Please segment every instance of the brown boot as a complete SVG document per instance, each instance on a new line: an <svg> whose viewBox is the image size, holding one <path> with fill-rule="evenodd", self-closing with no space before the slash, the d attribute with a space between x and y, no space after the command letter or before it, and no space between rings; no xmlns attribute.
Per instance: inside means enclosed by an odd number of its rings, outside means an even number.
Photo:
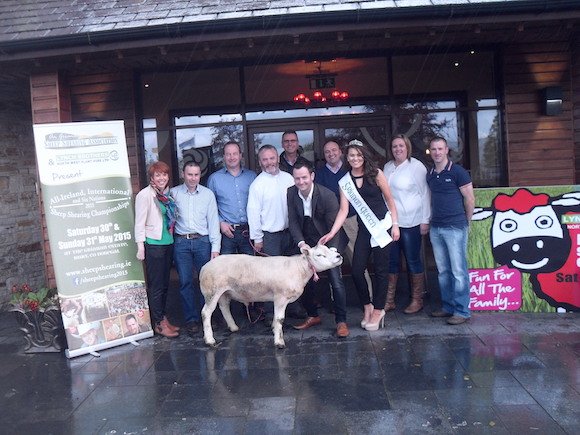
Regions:
<svg viewBox="0 0 580 435"><path fill-rule="evenodd" d="M391 311L396 308L395 301L395 295L397 284L398 278L398 274L388 274L388 283L386 303L384 308L385 312Z"/></svg>
<svg viewBox="0 0 580 435"><path fill-rule="evenodd" d="M413 314L419 312L423 307L424 281L424 273L418 274L411 274L411 302L407 308L404 311L405 314Z"/></svg>

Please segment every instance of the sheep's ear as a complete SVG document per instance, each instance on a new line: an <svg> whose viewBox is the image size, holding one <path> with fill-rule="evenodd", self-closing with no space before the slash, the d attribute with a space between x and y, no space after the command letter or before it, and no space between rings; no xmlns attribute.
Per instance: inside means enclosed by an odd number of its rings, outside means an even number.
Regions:
<svg viewBox="0 0 580 435"><path fill-rule="evenodd" d="M306 246L304 246L300 248L300 252L303 254L308 255L310 254L310 248L305 245Z"/></svg>

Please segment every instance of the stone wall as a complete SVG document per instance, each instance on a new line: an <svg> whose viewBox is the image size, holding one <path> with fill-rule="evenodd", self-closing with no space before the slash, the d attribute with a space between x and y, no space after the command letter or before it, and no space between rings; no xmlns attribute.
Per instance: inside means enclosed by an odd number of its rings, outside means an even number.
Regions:
<svg viewBox="0 0 580 435"><path fill-rule="evenodd" d="M0 192L0 241L0 306L8 301L12 284L26 282L33 288L45 285L45 269L42 248L42 227L39 209L39 201L36 191L37 178L30 101L29 83L27 77L0 83Z"/></svg>

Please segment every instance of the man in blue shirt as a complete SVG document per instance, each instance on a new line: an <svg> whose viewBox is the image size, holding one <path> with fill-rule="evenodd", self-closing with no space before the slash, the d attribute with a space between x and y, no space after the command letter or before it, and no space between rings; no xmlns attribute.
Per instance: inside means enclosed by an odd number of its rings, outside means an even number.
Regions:
<svg viewBox="0 0 580 435"><path fill-rule="evenodd" d="M220 222L220 230L222 234L221 249L221 254L234 254L239 253L253 255L253 249L250 244L247 211L247 207L249 188L256 176L255 172L241 167L242 155L241 145L233 140L225 144L223 151L224 168L213 173L208 179L208 187L214 194L216 198Z"/></svg>
<svg viewBox="0 0 580 435"><path fill-rule="evenodd" d="M201 169L198 163L190 161L185 163L183 167L183 173L184 183L171 189L171 195L175 201L178 213L174 233L174 260L179 277L182 304L186 326L186 332L191 335L196 333L200 330L201 312L204 302L197 280L194 280L193 269L199 274L202 267L211 259L219 255L221 243L219 220L217 205L215 197L212 191L199 184L201 176Z"/></svg>
<svg viewBox="0 0 580 435"><path fill-rule="evenodd" d="M445 138L435 137L430 141L429 150L435 166L427 175L427 182L431 191L431 206L432 210L430 234L435 259L438 271L438 279L442 303L442 309L430 313L434 317L448 317L447 323L453 325L462 324L470 318L469 302L470 302L468 269L467 262L467 247L469 227L474 210L475 201L471 179L468 172L461 166L452 162L449 158L449 148Z"/></svg>

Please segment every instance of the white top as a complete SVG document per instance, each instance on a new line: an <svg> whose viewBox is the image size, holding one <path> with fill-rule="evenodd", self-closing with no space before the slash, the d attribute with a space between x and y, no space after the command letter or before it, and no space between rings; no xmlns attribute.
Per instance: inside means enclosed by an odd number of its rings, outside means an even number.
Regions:
<svg viewBox="0 0 580 435"><path fill-rule="evenodd" d="M302 199L303 203L304 211L304 216L307 217L312 217L312 199L313 195L314 185L312 185L309 193L307 197L304 197L300 191L299 189L298 192L298 196Z"/></svg>
<svg viewBox="0 0 580 435"><path fill-rule="evenodd" d="M250 186L247 209L248 220L250 232L250 238L255 242L260 244L263 240L263 231L276 232L284 230L288 228L288 220L287 189L294 185L294 179L288 172L281 171L276 175L272 175L265 172L260 173Z"/></svg>
<svg viewBox="0 0 580 435"><path fill-rule="evenodd" d="M384 172L396 204L399 226L406 228L414 227L422 223L427 225L430 221L431 210L430 205L430 194L428 186L426 182L426 168L421 162L412 157L410 161L406 160L396 167L393 160L387 162L384 167Z"/></svg>

